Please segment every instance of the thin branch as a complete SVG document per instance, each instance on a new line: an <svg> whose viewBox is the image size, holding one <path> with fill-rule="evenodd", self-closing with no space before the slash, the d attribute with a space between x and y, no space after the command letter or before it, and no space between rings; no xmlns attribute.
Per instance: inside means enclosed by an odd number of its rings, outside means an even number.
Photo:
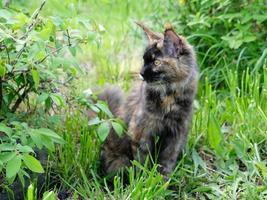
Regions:
<svg viewBox="0 0 267 200"><path fill-rule="evenodd" d="M17 59L14 64L16 64L18 59L19 59L23 52L26 47L26 41L23 45L23 46L18 53L16 57Z"/></svg>
<svg viewBox="0 0 267 200"><path fill-rule="evenodd" d="M66 30L67 34L68 42L68 46L71 47L71 44L70 37L71 39L68 29Z"/></svg>
<svg viewBox="0 0 267 200"><path fill-rule="evenodd" d="M9 53L8 49L6 45L3 45L4 49L5 48L8 60L8 64L12 63L11 62Z"/></svg>
<svg viewBox="0 0 267 200"><path fill-rule="evenodd" d="M64 45L56 49L49 54L48 53L45 57L38 61L33 62L38 65L39 64L40 64L46 60L50 55L58 52L65 47L69 45Z"/></svg>
<svg viewBox="0 0 267 200"><path fill-rule="evenodd" d="M34 62L34 63L38 65L39 64L40 64L45 61L48 57L55 53L57 53L63 49L64 48L70 46L71 46L73 45L69 43L67 44L62 46L56 49L49 54L48 54L43 58L39 60ZM83 40L79 40L75 45L80 44L84 42Z"/></svg>
<svg viewBox="0 0 267 200"><path fill-rule="evenodd" d="M11 109L12 112L14 113L18 108L21 103L25 98L27 96L31 89L31 86L28 87L28 88L24 90L23 94L20 96L19 97Z"/></svg>
<svg viewBox="0 0 267 200"><path fill-rule="evenodd" d="M3 81L2 77L0 77L0 111L2 109L3 97L3 83L2 85ZM8 64L10 64L10 58L8 49L6 45L1 46L4 47L6 51L8 60Z"/></svg>
<svg viewBox="0 0 267 200"><path fill-rule="evenodd" d="M9 87L10 91L11 89L12 91L15 95L14 97L15 99L15 96L18 96L18 98L22 98L20 94L20 91L26 87L27 87L27 85L23 85L16 90L12 87ZM12 102L13 100L13 99L11 100Z"/></svg>

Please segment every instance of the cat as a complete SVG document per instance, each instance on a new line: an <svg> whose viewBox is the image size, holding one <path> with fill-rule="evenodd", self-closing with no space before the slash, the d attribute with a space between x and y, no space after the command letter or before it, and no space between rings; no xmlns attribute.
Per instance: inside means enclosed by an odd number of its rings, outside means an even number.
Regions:
<svg viewBox="0 0 267 200"><path fill-rule="evenodd" d="M165 30L163 34L154 32L141 23L137 23L144 31L147 37L149 43L144 53L143 57L144 63L141 69L140 74L142 80L136 82L126 99L121 91L118 87L108 88L98 97L106 101L114 115L124 120L128 127L126 133L123 137L119 137L112 128L102 148L100 158L102 173L107 174L116 173L122 168L131 166L131 160L137 160L143 164L148 156L157 148L158 152L157 162L161 174L165 177L169 176L175 167L178 157L186 143L188 133L188 129L192 116L192 107L197 88L198 76L198 69L195 54L193 48L184 37L178 35L170 24L165 25Z"/></svg>

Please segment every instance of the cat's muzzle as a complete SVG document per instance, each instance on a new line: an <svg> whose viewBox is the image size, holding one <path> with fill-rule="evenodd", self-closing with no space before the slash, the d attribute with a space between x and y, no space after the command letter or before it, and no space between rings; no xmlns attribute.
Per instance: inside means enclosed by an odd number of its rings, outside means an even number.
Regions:
<svg viewBox="0 0 267 200"><path fill-rule="evenodd" d="M139 78L143 81L144 81L144 78L142 74L139 74Z"/></svg>

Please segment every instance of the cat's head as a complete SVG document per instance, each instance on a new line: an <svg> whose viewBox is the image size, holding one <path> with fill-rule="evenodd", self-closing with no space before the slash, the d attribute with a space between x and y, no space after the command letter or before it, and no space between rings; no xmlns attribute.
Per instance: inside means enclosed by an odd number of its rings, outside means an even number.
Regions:
<svg viewBox="0 0 267 200"><path fill-rule="evenodd" d="M146 27L140 23L136 23L142 27L147 36L149 43L148 47L147 47L143 56L144 63L141 70L140 74L143 79L149 84L176 83L182 83L188 81L192 75L195 71L196 67L196 63L195 54L193 49L191 45L187 42L185 38L177 34L176 33L170 24L165 26L165 30L163 34L153 32Z"/></svg>

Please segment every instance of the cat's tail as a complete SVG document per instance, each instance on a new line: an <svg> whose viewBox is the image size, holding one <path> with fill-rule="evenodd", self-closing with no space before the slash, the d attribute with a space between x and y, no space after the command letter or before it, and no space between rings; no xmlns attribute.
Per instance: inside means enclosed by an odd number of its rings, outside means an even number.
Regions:
<svg viewBox="0 0 267 200"><path fill-rule="evenodd" d="M99 99L106 102L108 105L111 112L117 117L119 117L121 113L121 108L124 101L124 95L121 89L117 86L108 86L98 95L98 99Z"/></svg>
<svg viewBox="0 0 267 200"><path fill-rule="evenodd" d="M100 161L100 170L99 172L101 176L110 176L111 180L117 172L118 173L122 168L130 166L131 162L130 161L132 157L130 137L126 134L120 138L113 129L111 129L107 138L102 146L101 150ZM122 109L124 101L124 95L122 91L119 87L112 86L108 86L98 95L98 99L105 101L108 105L110 109L114 116L121 118L123 114Z"/></svg>

